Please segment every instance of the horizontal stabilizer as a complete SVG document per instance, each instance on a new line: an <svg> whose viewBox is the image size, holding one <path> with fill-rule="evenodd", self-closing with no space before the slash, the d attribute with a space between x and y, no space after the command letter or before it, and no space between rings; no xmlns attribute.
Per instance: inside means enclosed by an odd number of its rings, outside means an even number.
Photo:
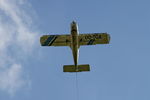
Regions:
<svg viewBox="0 0 150 100"><path fill-rule="evenodd" d="M72 65L64 65L63 67L63 71L66 72L79 72L86 71L90 71L90 65L88 64L84 64L86 65L76 65L78 66Z"/></svg>

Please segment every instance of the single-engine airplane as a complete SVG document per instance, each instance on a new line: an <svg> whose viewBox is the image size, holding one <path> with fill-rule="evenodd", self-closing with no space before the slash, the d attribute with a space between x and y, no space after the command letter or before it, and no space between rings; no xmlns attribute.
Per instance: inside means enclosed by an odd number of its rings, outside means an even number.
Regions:
<svg viewBox="0 0 150 100"><path fill-rule="evenodd" d="M93 33L83 34L79 34L78 27L77 23L74 20L71 24L71 31L69 36L69 34L61 35L44 35L40 37L40 40L41 46L69 46L71 48L73 56L74 61L74 65L64 65L63 67L63 71L66 72L75 72L90 71L90 66L89 64L79 65L78 64L79 47L85 45L89 45L104 44L108 44L110 40L110 35L106 33Z"/></svg>

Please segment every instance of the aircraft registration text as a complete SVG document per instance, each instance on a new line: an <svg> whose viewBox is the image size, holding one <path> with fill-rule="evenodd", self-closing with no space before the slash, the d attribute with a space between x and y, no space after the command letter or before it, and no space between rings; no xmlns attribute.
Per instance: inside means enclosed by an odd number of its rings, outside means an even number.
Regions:
<svg viewBox="0 0 150 100"><path fill-rule="evenodd" d="M90 34L85 36L85 40L92 40L101 39L102 38L100 34Z"/></svg>

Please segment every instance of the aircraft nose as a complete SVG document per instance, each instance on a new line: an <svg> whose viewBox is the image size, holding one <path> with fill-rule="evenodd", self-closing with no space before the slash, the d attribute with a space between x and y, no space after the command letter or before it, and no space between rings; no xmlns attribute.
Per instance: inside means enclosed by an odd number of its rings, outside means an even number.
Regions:
<svg viewBox="0 0 150 100"><path fill-rule="evenodd" d="M75 20L74 22L73 20L72 24L76 24Z"/></svg>

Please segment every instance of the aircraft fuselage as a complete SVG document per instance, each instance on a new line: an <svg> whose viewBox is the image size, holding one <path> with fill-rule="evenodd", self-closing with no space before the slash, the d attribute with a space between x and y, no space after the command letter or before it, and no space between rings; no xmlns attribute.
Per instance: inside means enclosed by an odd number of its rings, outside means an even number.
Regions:
<svg viewBox="0 0 150 100"><path fill-rule="evenodd" d="M78 40L78 33L79 35L78 31L78 27L76 23L76 22L73 21L71 24L71 39L72 37L71 42L72 42L71 45L73 55L74 61L75 66L77 67L78 63L78 56L79 50L78 49L79 45Z"/></svg>

